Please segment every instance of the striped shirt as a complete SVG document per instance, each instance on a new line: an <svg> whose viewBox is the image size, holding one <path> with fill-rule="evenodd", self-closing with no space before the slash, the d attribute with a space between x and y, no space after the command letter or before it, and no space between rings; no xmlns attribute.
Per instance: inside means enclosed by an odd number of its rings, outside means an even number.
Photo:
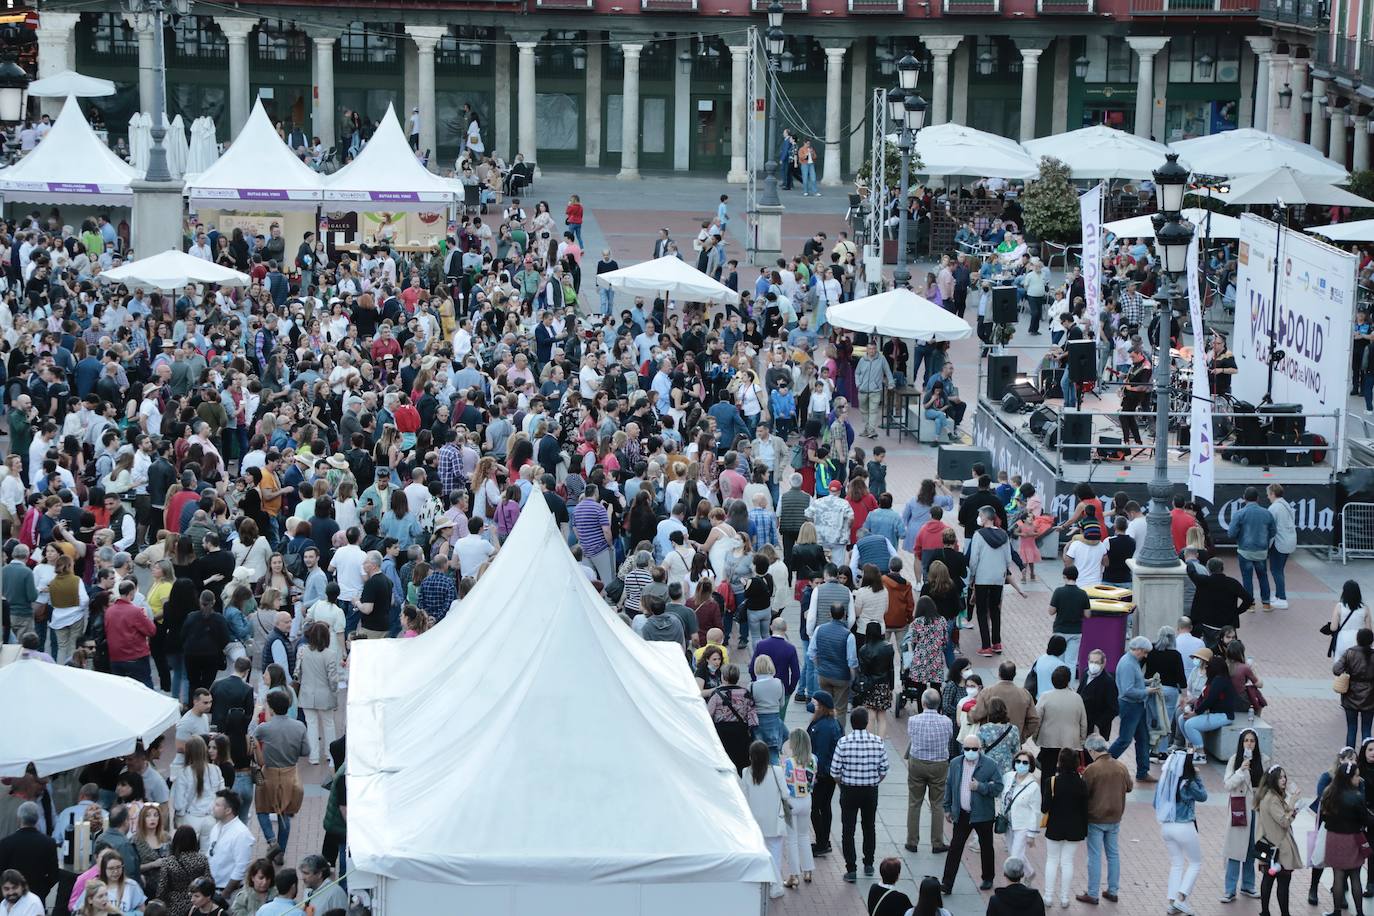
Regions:
<svg viewBox="0 0 1374 916"><path fill-rule="evenodd" d="M748 510L749 530L755 549L765 544L780 546L776 519L773 513L768 509L756 506Z"/></svg>
<svg viewBox="0 0 1374 916"><path fill-rule="evenodd" d="M585 557L589 558L597 555L606 550L608 546L604 530L610 524L609 515L604 506L593 500L581 500L572 511L572 525Z"/></svg>
<svg viewBox="0 0 1374 916"><path fill-rule="evenodd" d="M841 738L837 745L831 763L831 774L837 783L852 786L877 786L887 775L889 764L885 742L869 731L862 729L857 729Z"/></svg>

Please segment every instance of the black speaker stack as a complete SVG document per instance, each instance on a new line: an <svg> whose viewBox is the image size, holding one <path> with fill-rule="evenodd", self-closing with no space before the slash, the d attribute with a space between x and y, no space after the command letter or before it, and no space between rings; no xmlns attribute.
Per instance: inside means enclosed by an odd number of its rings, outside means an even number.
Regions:
<svg viewBox="0 0 1374 916"><path fill-rule="evenodd" d="M999 286L992 289L992 310L994 324L1016 324L1018 316L1016 293L1016 288L1011 286Z"/></svg>

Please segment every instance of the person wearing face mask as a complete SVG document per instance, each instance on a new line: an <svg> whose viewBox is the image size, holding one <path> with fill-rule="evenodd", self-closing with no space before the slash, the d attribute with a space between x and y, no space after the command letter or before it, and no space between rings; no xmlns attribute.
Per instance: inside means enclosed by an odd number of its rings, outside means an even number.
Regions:
<svg viewBox="0 0 1374 916"><path fill-rule="evenodd" d="M1013 760L1012 770L1003 776L999 817L1005 821L1004 838L1009 856L1022 860L1025 870L1024 879L1030 883L1037 873L1026 852L1033 846L1040 831L1041 811L1041 794L1034 756L1025 751L1018 751Z"/></svg>
<svg viewBox="0 0 1374 916"><path fill-rule="evenodd" d="M1001 775L996 764L982 752L982 743L975 733L962 738L962 753L950 761L947 775L944 805L946 818L953 826L950 847L946 855L942 879L942 892L947 895L953 892L954 880L961 864L962 855L970 833L976 833L979 840L981 875L980 890L991 890L993 881L993 825L997 798L1002 787Z"/></svg>
<svg viewBox="0 0 1374 916"><path fill-rule="evenodd" d="M1101 650L1095 649L1090 652L1087 668L1077 687L1078 694L1082 698L1087 716L1089 734L1096 733L1104 738L1110 736L1113 722L1118 714L1118 699L1116 682L1113 675L1105 671L1106 656Z"/></svg>

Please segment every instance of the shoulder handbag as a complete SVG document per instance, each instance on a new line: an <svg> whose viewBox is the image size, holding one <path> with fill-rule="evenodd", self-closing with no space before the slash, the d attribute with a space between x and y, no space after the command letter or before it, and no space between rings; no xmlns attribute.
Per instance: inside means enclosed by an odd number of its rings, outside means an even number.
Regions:
<svg viewBox="0 0 1374 916"><path fill-rule="evenodd" d="M873 916L877 913L886 897L893 892L894 888L889 888L873 905L869 912L869 916Z"/></svg>
<svg viewBox="0 0 1374 916"><path fill-rule="evenodd" d="M1004 802L1003 811L997 814L994 819L994 832L998 834L1006 834L1010 828L1010 820L1007 812L1011 809L1017 799L1032 784L1032 780L1028 780L1010 799Z"/></svg>
<svg viewBox="0 0 1374 916"><path fill-rule="evenodd" d="M1049 816L1048 809L1042 812L1040 823L1040 829L1043 830L1047 827ZM1053 799L1055 788L1057 781L1057 776L1051 778L1049 799L1047 799L1047 802Z"/></svg>
<svg viewBox="0 0 1374 916"><path fill-rule="evenodd" d="M265 784L266 780L262 761L263 757L262 748L256 737L249 739L252 743L252 750L250 758L250 774L252 781L255 786L261 786Z"/></svg>
<svg viewBox="0 0 1374 916"><path fill-rule="evenodd" d="M1230 827L1249 827L1249 814L1246 796L1229 795Z"/></svg>
<svg viewBox="0 0 1374 916"><path fill-rule="evenodd" d="M1327 657L1333 657L1339 633L1349 621L1353 615L1359 608L1355 608L1350 610L1341 624L1339 630L1333 631L1329 622L1323 624L1319 631L1321 634L1330 636L1327 654Z"/></svg>
<svg viewBox="0 0 1374 916"><path fill-rule="evenodd" d="M1351 680L1351 675L1347 672L1334 676L1332 684L1332 690L1338 694L1343 695L1347 693L1349 689Z"/></svg>

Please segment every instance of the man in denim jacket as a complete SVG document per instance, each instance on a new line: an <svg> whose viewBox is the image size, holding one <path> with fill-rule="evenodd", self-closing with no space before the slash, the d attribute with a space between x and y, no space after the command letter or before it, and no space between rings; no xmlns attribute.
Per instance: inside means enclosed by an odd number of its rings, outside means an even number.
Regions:
<svg viewBox="0 0 1374 916"><path fill-rule="evenodd" d="M1245 505L1234 516L1228 528L1228 534L1236 541L1242 582L1247 591L1253 594L1252 574L1258 577L1261 601L1264 610L1271 610L1270 588L1266 565L1270 545L1276 534L1276 523L1272 514L1258 504L1259 492L1256 487L1248 487L1244 493Z"/></svg>

